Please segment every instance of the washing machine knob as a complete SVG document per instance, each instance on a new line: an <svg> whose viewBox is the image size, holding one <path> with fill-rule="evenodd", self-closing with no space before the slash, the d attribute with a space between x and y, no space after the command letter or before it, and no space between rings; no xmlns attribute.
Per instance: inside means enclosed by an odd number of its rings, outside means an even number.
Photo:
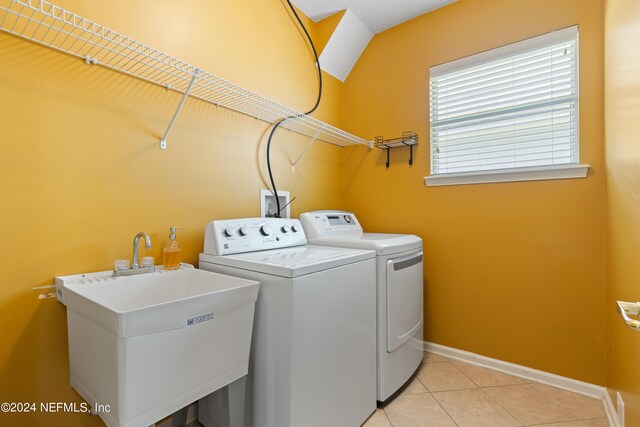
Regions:
<svg viewBox="0 0 640 427"><path fill-rule="evenodd" d="M287 225L285 225L281 227L281 229L283 233L287 233L291 231L291 227Z"/></svg>
<svg viewBox="0 0 640 427"><path fill-rule="evenodd" d="M240 226L239 233L240 235L245 236L248 234L248 230L247 227L243 226L241 228Z"/></svg>
<svg viewBox="0 0 640 427"><path fill-rule="evenodd" d="M293 225L291 228L294 233L298 232L300 229L301 228L297 225Z"/></svg>
<svg viewBox="0 0 640 427"><path fill-rule="evenodd" d="M268 225L262 225L260 228L261 233L265 236L268 236L272 234L272 230L270 226Z"/></svg>
<svg viewBox="0 0 640 427"><path fill-rule="evenodd" d="M232 237L235 233L236 232L235 228L230 226L225 229L224 234L228 237Z"/></svg>

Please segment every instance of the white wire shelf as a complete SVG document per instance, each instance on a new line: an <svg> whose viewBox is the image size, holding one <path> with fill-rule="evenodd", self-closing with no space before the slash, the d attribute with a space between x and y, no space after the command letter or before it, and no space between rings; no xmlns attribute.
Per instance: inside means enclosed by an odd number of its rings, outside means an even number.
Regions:
<svg viewBox="0 0 640 427"><path fill-rule="evenodd" d="M295 117L281 126L289 130L339 146L362 145L372 148L371 142L299 112L282 104L264 97L196 67L43 0L10 0L7 6L5 0L0 0L0 30L82 59L88 64L99 65L154 84L185 94L183 102L187 95L261 120L272 124L285 117ZM170 130L183 104L182 102L168 127L165 137Z"/></svg>

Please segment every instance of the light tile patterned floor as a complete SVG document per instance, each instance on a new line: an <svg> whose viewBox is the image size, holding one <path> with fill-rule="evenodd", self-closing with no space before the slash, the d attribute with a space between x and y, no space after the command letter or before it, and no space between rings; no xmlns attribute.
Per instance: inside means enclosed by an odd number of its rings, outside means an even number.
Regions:
<svg viewBox="0 0 640 427"><path fill-rule="evenodd" d="M363 427L473 427L530 426L563 427L609 427L602 401L484 368L425 352L424 361L417 376L401 395L396 398L383 409L378 409L365 423Z"/></svg>

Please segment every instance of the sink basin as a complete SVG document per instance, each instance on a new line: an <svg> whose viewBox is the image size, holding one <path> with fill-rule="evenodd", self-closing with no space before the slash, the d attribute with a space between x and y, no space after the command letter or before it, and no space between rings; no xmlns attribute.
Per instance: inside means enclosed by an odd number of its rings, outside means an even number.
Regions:
<svg viewBox="0 0 640 427"><path fill-rule="evenodd" d="M257 282L196 269L184 263L180 269L113 278L110 271L55 278L60 298L67 307L71 384L98 413L108 426L147 426L247 374L254 308L259 286Z"/></svg>

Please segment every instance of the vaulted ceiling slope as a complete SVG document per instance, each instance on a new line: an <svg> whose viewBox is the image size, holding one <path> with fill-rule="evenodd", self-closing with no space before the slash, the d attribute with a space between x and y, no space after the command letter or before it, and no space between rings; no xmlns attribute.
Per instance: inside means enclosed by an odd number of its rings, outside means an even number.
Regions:
<svg viewBox="0 0 640 427"><path fill-rule="evenodd" d="M380 32L418 16L457 1L455 0L291 0L301 11L315 22L317 22L342 10L348 9L353 12L366 27L374 34Z"/></svg>

